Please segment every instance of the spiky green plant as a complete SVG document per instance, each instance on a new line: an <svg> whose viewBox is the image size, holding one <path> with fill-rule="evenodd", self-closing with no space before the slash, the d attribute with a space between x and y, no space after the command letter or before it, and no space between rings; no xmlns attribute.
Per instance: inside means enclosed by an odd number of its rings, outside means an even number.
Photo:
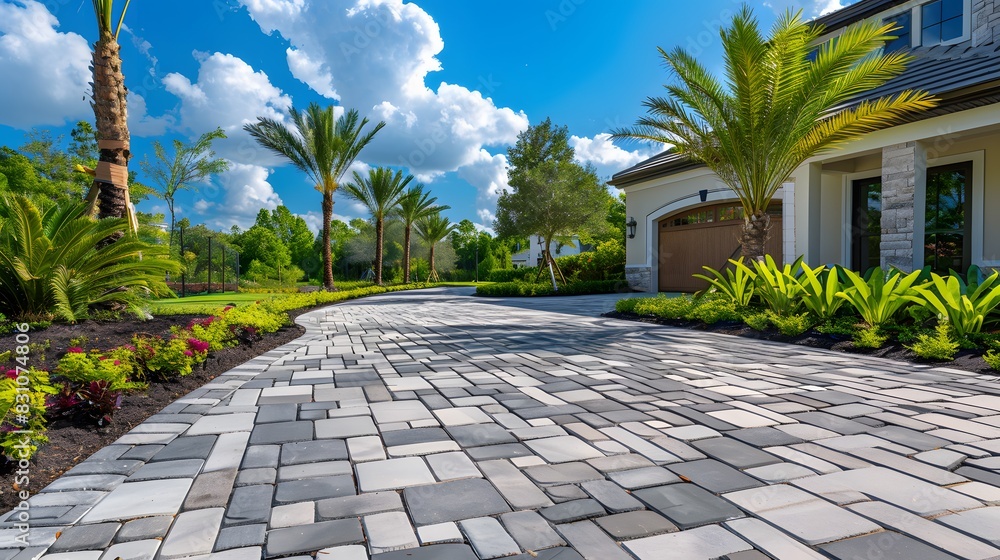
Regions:
<svg viewBox="0 0 1000 560"><path fill-rule="evenodd" d="M796 279L801 288L800 296L805 307L819 319L826 320L833 318L845 300L836 296L842 290L837 267L829 269L822 265L816 268L809 267L806 262L800 263L801 273Z"/></svg>
<svg viewBox="0 0 1000 560"><path fill-rule="evenodd" d="M446 238L451 232L456 230L457 225L450 222L449 218L441 216L438 212L417 221L415 231L423 243L429 247L429 260L430 270L427 282L435 282L439 280L436 270L435 263L435 251L437 244Z"/></svg>
<svg viewBox="0 0 1000 560"><path fill-rule="evenodd" d="M633 128L614 130L614 137L647 140L674 145L676 150L709 167L738 197L746 211L741 236L743 255L750 259L762 258L770 224L767 209L775 192L804 161L813 156L841 145L862 135L896 123L900 116L934 107L934 100L925 92L905 90L893 96L854 103L860 96L899 75L913 57L901 51L883 53L882 48L895 30L895 24L871 19L854 24L817 48L816 43L825 32L822 26L803 21L801 12L788 11L774 23L770 37L765 37L751 9L745 5L735 16L730 26L721 30L721 41L724 53L725 81L717 80L696 57L679 46L671 52L659 51L666 65L679 79L666 87L669 96L646 98L647 115Z"/></svg>
<svg viewBox="0 0 1000 560"><path fill-rule="evenodd" d="M179 271L178 264L165 258L166 248L146 243L134 236L126 236L111 244L101 242L124 227L125 218L93 219L83 213L84 204L66 203L51 207L43 213L26 197L14 196L3 200L7 216L0 221L0 313L19 319L31 319L55 316L71 322L85 318L92 307L102 304L125 306L138 313L141 302L147 294L163 295L171 293L164 283L165 273Z"/></svg>
<svg viewBox="0 0 1000 560"><path fill-rule="evenodd" d="M995 272L988 277L979 281L978 269L968 271L970 282L967 284L954 272L945 278L933 272L929 283L913 286L917 296L910 296L911 300L932 310L948 322L954 331L955 335L964 340L968 335L980 332L987 317L1000 306L1000 273Z"/></svg>
<svg viewBox="0 0 1000 560"><path fill-rule="evenodd" d="M719 271L707 266L702 267L710 276L703 274L692 275L709 283L710 287L696 294L696 299L700 299L709 291L713 290L731 301L738 306L745 307L749 305L755 293L756 274L743 264L743 258L728 261L734 266L725 268L725 276Z"/></svg>
<svg viewBox="0 0 1000 560"><path fill-rule="evenodd" d="M904 308L912 303L913 287L923 272L919 270L906 274L894 269L887 274L880 268L875 268L869 271L869 276L865 278L853 271L846 269L842 270L847 278L844 290L835 294L840 298L846 300L866 323L875 330L891 320Z"/></svg>
<svg viewBox="0 0 1000 560"><path fill-rule="evenodd" d="M404 227L403 268L404 283L410 283L410 244L412 229L416 221L429 216L451 208L450 206L442 205L436 205L437 198L430 195L421 184L416 184L408 189L406 193L400 200L395 214L402 222Z"/></svg>

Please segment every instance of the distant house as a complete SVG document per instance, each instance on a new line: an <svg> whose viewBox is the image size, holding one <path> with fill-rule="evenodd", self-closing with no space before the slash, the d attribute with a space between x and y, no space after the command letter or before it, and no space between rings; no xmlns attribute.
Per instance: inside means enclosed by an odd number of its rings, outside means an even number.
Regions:
<svg viewBox="0 0 1000 560"><path fill-rule="evenodd" d="M538 266L542 261L542 248L539 243L540 237L536 235L530 237L527 246L522 246L519 251L512 255L512 263L515 268ZM567 243L561 243L553 240L551 246L552 254L555 259L561 256L575 255L593 249L580 241L578 236L573 235Z"/></svg>
<svg viewBox="0 0 1000 560"><path fill-rule="evenodd" d="M908 89L924 89L940 98L936 109L909 117L904 123L872 133L840 150L807 160L778 192L771 208L772 234L766 249L777 259L788 262L802 254L810 264L836 263L862 271L874 266L895 266L908 271L928 265L938 271L963 270L972 265L1000 267L1000 42L1000 0L863 0L816 20L827 28L824 41L841 33L850 24L866 19L896 22L901 28L884 49L909 49L915 57L904 74L865 96L874 98ZM718 268L740 252L736 229L743 212L732 192L704 165L672 153L662 153L614 175L610 183L626 192L627 216L636 220L635 237L627 240L626 275L631 286L642 291L696 290L703 286L690 276L706 265Z"/></svg>

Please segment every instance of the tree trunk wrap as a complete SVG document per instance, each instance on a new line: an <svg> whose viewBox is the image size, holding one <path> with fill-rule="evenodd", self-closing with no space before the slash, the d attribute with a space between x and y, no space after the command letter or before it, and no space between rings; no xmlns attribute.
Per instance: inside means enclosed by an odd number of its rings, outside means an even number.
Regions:
<svg viewBox="0 0 1000 560"><path fill-rule="evenodd" d="M330 225L332 221L333 209L334 204L332 191L324 190L323 195L322 210L324 222L322 232L322 254L324 283L324 287L328 290L334 290L334 285L332 266L332 259L330 241Z"/></svg>
<svg viewBox="0 0 1000 560"><path fill-rule="evenodd" d="M382 265L383 255L384 229L384 218L376 218L376 237L375 270L375 282L378 286L382 284L382 275L383 269Z"/></svg>
<svg viewBox="0 0 1000 560"><path fill-rule="evenodd" d="M407 224L404 231L404 250L403 261L404 283L410 283L410 246L411 226Z"/></svg>
<svg viewBox="0 0 1000 560"><path fill-rule="evenodd" d="M95 43L92 61L93 80L92 105L94 110L100 149L99 162L123 167L121 172L114 175L127 177L127 169L130 157L130 138L127 120L127 91L124 80L120 55L120 46L111 32L102 32L100 39ZM115 179L114 183L95 180L94 186L98 191L97 200L98 218L110 217L129 218L130 228L133 224L127 180ZM121 238L122 233L115 238Z"/></svg>

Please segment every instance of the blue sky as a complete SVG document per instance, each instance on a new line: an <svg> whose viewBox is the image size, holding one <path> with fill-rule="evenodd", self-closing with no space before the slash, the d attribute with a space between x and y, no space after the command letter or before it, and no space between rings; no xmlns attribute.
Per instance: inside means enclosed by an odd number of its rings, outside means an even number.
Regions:
<svg viewBox="0 0 1000 560"><path fill-rule="evenodd" d="M179 215L226 230L233 223L248 227L259 208L284 204L318 228L320 198L299 172L254 145L240 127L262 115L284 120L290 107L316 102L353 108L387 124L356 166L393 165L414 173L450 210L452 221L467 219L489 228L499 193L506 187L506 149L523 129L548 117L568 127L580 161L593 164L604 178L655 153L656 147L611 144L605 135L611 127L631 124L642 112L641 100L660 93L668 79L655 48L682 46L694 52L715 72L722 66L717 31L740 5L732 0L685 2L654 0L478 0L474 2L439 0L179 0L169 2L133 1L122 37L135 170L154 140L188 139L221 126L231 137L218 145L218 153L231 161L231 170L195 192L178 196ZM65 135L76 120L94 120L86 100L90 44L96 31L91 4L82 0L4 0L0 5L0 72L8 81L0 91L0 145L18 146L33 126ZM769 25L779 10L801 7L809 18L839 5L838 0L751 2L762 23ZM339 197L334 212L342 218L365 217L359 206ZM164 211L161 200L140 204L141 211Z"/></svg>

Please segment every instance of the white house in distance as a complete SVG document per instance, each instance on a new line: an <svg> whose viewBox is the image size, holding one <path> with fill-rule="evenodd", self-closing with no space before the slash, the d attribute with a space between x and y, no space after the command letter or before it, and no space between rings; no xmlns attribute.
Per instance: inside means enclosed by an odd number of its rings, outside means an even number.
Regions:
<svg viewBox="0 0 1000 560"><path fill-rule="evenodd" d="M536 235L529 237L528 247L521 247L522 250L512 255L512 263L515 268L538 266L542 261L542 248L539 244L540 237ZM553 257L557 258L561 256L575 255L584 252L584 248L578 236L575 235L570 238L569 242L561 244L555 240L552 241L551 248Z"/></svg>
<svg viewBox="0 0 1000 560"><path fill-rule="evenodd" d="M940 99L936 109L913 115L901 124L872 133L837 151L813 158L798 168L774 198L768 254L787 263L802 254L811 265L835 263L861 271L876 265L911 270L929 266L938 271L964 270L971 265L1000 267L1000 0L863 0L816 20L827 28L824 41L842 32L846 26L866 18L897 22L902 28L886 49L910 49L916 58L902 75L867 95L873 98L907 89L924 89ZM644 291L693 291L704 285L690 276L706 265L719 269L740 252L736 225L743 212L733 193L707 167L675 154L663 153L614 175L610 183L626 192L627 216L635 220L634 237L627 239L626 277L633 288Z"/></svg>

